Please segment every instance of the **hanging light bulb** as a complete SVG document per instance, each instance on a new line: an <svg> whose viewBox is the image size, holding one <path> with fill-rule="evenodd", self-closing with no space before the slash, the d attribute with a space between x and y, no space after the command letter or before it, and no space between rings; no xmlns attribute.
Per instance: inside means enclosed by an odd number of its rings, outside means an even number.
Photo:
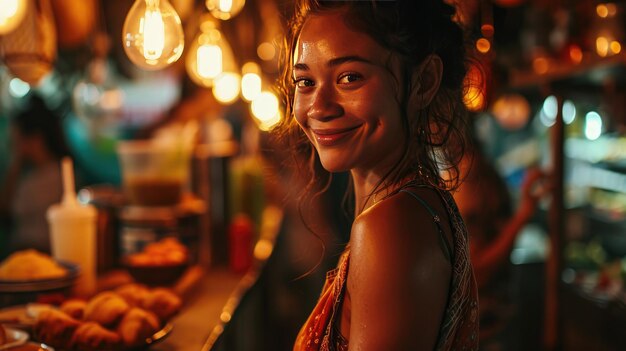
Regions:
<svg viewBox="0 0 626 351"><path fill-rule="evenodd" d="M229 44L218 29L213 21L205 17L200 27L200 32L191 45L186 58L186 68L189 75L196 84L206 87L211 87L218 76L224 72L235 72L236 68L233 54Z"/></svg>
<svg viewBox="0 0 626 351"><path fill-rule="evenodd" d="M244 99L248 101L252 101L260 95L262 87L262 80L260 75L261 71L259 65L254 62L247 62L242 68L241 92Z"/></svg>
<svg viewBox="0 0 626 351"><path fill-rule="evenodd" d="M184 46L184 34L180 18L172 6L167 0L136 0L129 12L124 23L122 35L124 49L131 62L144 69L153 70L161 69L178 60L182 54Z"/></svg>
<svg viewBox="0 0 626 351"><path fill-rule="evenodd" d="M14 30L22 21L24 19L27 12L28 2L27 0L0 0L0 35L6 34Z"/></svg>
<svg viewBox="0 0 626 351"><path fill-rule="evenodd" d="M280 121L282 117L279 108L279 101L275 94L269 91L264 91L254 100L253 100L250 106L252 114L257 121L257 123L262 130L269 130Z"/></svg>
<svg viewBox="0 0 626 351"><path fill-rule="evenodd" d="M214 17L223 20L227 20L235 16L241 11L245 4L245 0L206 0L206 7L211 13Z"/></svg>
<svg viewBox="0 0 626 351"><path fill-rule="evenodd" d="M220 75L215 79L215 83L212 91L214 96L216 100L224 104L230 104L236 101L240 91L240 84L241 78L238 73L226 72Z"/></svg>

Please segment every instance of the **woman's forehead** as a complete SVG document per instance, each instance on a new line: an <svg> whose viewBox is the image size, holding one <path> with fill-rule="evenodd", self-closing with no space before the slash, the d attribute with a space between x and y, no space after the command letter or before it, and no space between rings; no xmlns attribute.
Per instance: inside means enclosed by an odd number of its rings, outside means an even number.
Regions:
<svg viewBox="0 0 626 351"><path fill-rule="evenodd" d="M320 56L325 57L360 56L371 60L377 63L383 63L384 59L388 56L388 52L367 34L355 30L346 25L343 12L332 12L330 13L318 14L310 16L305 22L298 38L297 44L294 53L294 63L304 62L320 59Z"/></svg>

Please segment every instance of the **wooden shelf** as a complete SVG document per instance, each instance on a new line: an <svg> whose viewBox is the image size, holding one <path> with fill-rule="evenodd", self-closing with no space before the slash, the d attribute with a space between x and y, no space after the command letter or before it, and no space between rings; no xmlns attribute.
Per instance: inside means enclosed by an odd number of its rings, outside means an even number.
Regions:
<svg viewBox="0 0 626 351"><path fill-rule="evenodd" d="M570 63L562 64L559 62L551 62L549 70L545 74L540 74L528 69L523 70L519 69L512 69L510 73L509 82L509 87L516 90L533 90L547 86L550 87L557 86L562 89L570 90L584 88L597 88L605 84L607 78L615 79L619 81L626 81L626 53L619 54L604 58L595 56L588 58L577 64Z"/></svg>

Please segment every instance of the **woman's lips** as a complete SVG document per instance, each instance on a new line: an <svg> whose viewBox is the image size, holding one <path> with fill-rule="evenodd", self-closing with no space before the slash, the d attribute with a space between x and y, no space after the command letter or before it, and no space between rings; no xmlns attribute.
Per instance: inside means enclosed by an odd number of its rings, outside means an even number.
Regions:
<svg viewBox="0 0 626 351"><path fill-rule="evenodd" d="M311 129L312 133L319 144L325 146L331 146L336 144L355 132L359 126L354 126L354 127L338 129Z"/></svg>

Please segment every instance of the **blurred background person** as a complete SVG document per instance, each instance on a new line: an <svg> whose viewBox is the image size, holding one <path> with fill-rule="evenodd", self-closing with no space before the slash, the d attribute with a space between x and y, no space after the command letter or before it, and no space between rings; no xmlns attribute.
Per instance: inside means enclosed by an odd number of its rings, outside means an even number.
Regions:
<svg viewBox="0 0 626 351"><path fill-rule="evenodd" d="M49 109L41 98L32 95L28 105L11 120L10 129L10 162L0 190L0 212L3 226L8 227L8 242L1 245L5 250L0 254L5 255L13 251L28 248L33 248L46 253L50 253L50 245L46 212L49 206L60 201L62 196L62 182L60 166L60 159L69 154L62 128L60 116Z"/></svg>
<svg viewBox="0 0 626 351"><path fill-rule="evenodd" d="M547 176L537 168L527 168L521 187L519 206L515 207L513 198L505 181L498 171L480 151L479 146L475 146L474 151L466 156L461 164L462 172L466 177L454 194L455 199L467 227L470 239L470 252L478 288L480 316L480 350L506 350L506 329L514 312L514 308L510 294L510 256L518 235L535 214L540 198L547 194L547 188L539 186Z"/></svg>

